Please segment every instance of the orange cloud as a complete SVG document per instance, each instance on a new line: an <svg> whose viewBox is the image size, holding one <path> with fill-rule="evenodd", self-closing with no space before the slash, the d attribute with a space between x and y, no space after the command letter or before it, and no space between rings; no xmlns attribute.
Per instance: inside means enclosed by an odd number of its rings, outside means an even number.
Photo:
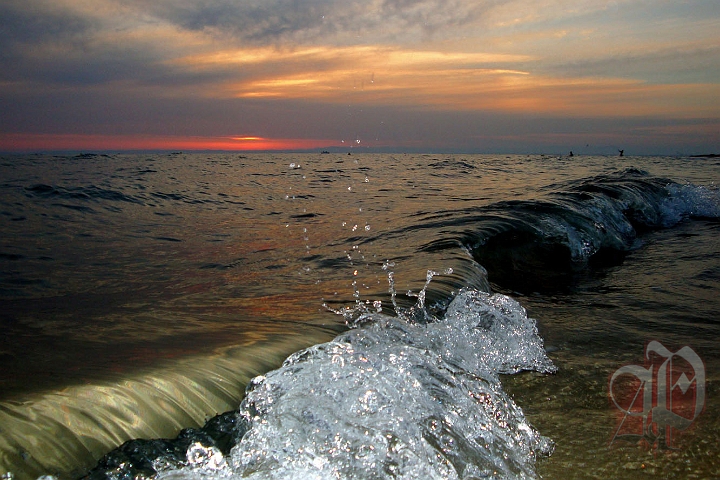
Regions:
<svg viewBox="0 0 720 480"><path fill-rule="evenodd" d="M369 46L338 47L317 47L287 50L268 48L230 51L185 57L177 62L187 68L206 69L243 69L243 79L229 81L211 94L241 98L296 99L334 103L375 104L432 107L441 110L481 110L536 113L564 116L672 116L680 118L715 117L720 109L720 100L707 102L709 98L720 99L720 87L716 84L654 84L639 80L607 77L556 77L532 73L532 68L537 58L525 55L408 50L395 47Z"/></svg>

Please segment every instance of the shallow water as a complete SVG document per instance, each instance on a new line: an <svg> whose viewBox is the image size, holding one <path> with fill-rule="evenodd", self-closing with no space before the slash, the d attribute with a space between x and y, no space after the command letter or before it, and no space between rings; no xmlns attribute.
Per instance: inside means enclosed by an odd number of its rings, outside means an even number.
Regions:
<svg viewBox="0 0 720 480"><path fill-rule="evenodd" d="M441 310L461 287L488 290L483 269L473 258L488 268L491 287L517 299L535 319L559 373L549 376L526 373L502 377L502 384L538 432L556 442L554 455L537 463L537 473L545 478L634 478L639 473L704 478L719 470L711 448L718 431L717 376L718 292L717 194L712 185L720 172L717 160L654 157L440 156L382 155L179 155L41 156L4 157L0 165L0 303L0 403L0 469L25 479L47 472L79 477L107 451L131 438L173 437L182 427L197 426L219 412L238 407L246 381L279 366L286 356L304 347L328 341L347 328L342 317L327 310L380 301L383 313L395 314L387 286L390 263L400 309L411 306L424 285L427 270L453 269L453 274L435 277L427 291L428 304ZM620 234L628 248L590 265L577 255L595 248L579 229L579 253L566 257L562 242L551 241L552 262L533 264L532 282L514 283L503 262L487 263L486 231L514 239L521 208L535 209L581 180L623 172L630 167L648 172L651 178L710 187L684 192L692 219L675 218L661 229ZM676 432L677 450L668 451L612 440L618 417L607 392L610 375L625 364L642 364L645 344L655 339L674 350L689 344L705 362L707 394L703 412L688 431ZM567 261L571 265L557 276L553 266ZM562 217L551 217L537 224L545 228ZM511 244L510 251L521 252L526 244Z"/></svg>
<svg viewBox="0 0 720 480"><path fill-rule="evenodd" d="M719 441L720 413L717 402L720 358L717 348L718 328L717 313L720 309L718 297L718 223L714 221L698 221L649 235L643 247L629 255L622 265L611 269L585 291L548 300L529 297L518 298L536 317L542 318L541 331L547 344L559 349L549 354L560 370L552 377L519 376L503 380L506 389L513 394L533 425L556 442L556 449L552 457L538 464L538 473L544 478L714 478L720 470L720 461L713 446ZM623 365L644 365L644 351L646 342L658 340L673 351L688 345L702 358L706 374L706 393L704 411L687 431L675 430L671 449L645 442L612 441L619 423L619 410L614 407L609 396L609 381L612 374Z"/></svg>

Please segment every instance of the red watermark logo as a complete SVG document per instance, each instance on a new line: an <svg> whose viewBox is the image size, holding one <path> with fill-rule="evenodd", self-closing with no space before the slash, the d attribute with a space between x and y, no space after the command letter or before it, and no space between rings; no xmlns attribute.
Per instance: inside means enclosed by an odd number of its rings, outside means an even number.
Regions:
<svg viewBox="0 0 720 480"><path fill-rule="evenodd" d="M611 442L620 439L635 442L646 442L652 448L673 448L673 436L676 431L686 430L697 418L704 408L705 396L705 371L704 364L698 355L688 346L683 347L674 353L657 341L650 341L645 348L645 365L626 365L615 371L609 380L609 395L615 407L619 410L618 425Z"/></svg>

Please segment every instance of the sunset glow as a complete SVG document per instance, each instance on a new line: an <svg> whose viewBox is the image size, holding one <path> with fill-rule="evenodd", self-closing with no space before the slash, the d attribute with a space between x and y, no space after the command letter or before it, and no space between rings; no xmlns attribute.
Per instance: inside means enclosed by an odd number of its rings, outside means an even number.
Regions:
<svg viewBox="0 0 720 480"><path fill-rule="evenodd" d="M284 150L297 150L318 149L337 142L326 139L275 139L255 137L168 137L129 136L85 135L14 134L8 135L3 138L5 148L11 151L55 151L68 150L72 151L113 150L199 150L249 151Z"/></svg>
<svg viewBox="0 0 720 480"><path fill-rule="evenodd" d="M720 120L720 14L712 0L695 0L681 4L667 0L650 3L640 0L586 2L511 0L499 2L382 1L332 0L292 6L285 0L261 3L214 1L182 7L172 1L136 2L64 0L53 4L32 0L0 5L5 34L0 40L5 64L0 75L0 150L93 149L206 149L239 150L310 149L340 145L361 137L364 147L439 149L478 151L531 151L588 144L587 137L605 137L643 153L658 153L647 133L657 131L659 126L689 133L664 152L720 150L718 134L704 127ZM668 140L658 135L657 146ZM617 125L624 134L617 138Z"/></svg>

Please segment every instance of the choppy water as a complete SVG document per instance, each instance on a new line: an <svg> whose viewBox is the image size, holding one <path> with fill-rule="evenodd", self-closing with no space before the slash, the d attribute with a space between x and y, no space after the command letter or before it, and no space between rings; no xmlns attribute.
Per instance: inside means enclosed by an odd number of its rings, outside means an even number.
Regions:
<svg viewBox="0 0 720 480"><path fill-rule="evenodd" d="M26 479L48 473L71 479L86 475L108 451L131 439L180 438L172 442L136 440L105 457L90 475L94 478L161 472L161 476L239 475L263 478L635 478L639 474L708 478L720 471L714 445L718 440L720 410L717 402L720 262L718 239L720 161L713 159L651 157L356 155L259 155L215 154L36 156L10 156L0 159L0 470ZM609 379L622 365L643 365L644 346L655 339L674 351L689 345L702 360L705 372L703 411L686 430L675 430L670 449L614 439L620 415L609 394ZM438 272L427 285L428 269Z"/></svg>

